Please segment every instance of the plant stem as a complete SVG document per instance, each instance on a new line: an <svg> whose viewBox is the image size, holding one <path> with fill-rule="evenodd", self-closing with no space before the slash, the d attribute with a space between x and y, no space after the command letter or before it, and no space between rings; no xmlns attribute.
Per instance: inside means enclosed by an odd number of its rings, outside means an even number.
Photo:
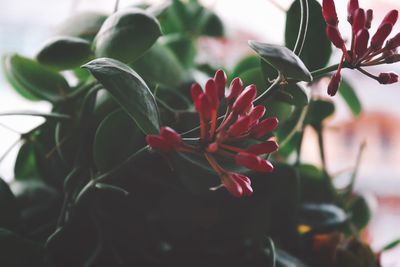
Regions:
<svg viewBox="0 0 400 267"><path fill-rule="evenodd" d="M300 26L295 46L293 50L293 51L296 55L300 56L301 52L302 52L307 34L309 17L309 9L308 0L300 0L301 16Z"/></svg>
<svg viewBox="0 0 400 267"><path fill-rule="evenodd" d="M339 66L339 64L336 64L334 65L317 70L311 72L311 76L312 75L314 79L320 78L320 77L324 76L324 75L336 70ZM344 63L342 67L345 68L347 67L345 63Z"/></svg>
<svg viewBox="0 0 400 267"><path fill-rule="evenodd" d="M283 80L283 78L280 74L269 87L260 95L254 100L254 104L260 102L266 98L270 96L275 92L274 88Z"/></svg>
<svg viewBox="0 0 400 267"><path fill-rule="evenodd" d="M327 169L326 162L324 142L323 135L323 129L322 127L318 127L320 128L316 129L318 137L319 149L322 166L323 169L326 174Z"/></svg>

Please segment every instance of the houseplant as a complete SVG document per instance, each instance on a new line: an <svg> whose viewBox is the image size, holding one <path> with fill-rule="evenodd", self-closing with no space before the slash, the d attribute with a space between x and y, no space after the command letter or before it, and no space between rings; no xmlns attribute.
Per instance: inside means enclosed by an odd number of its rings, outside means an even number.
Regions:
<svg viewBox="0 0 400 267"><path fill-rule="evenodd" d="M360 9L357 1L349 1L348 20L352 27L352 43L347 47L338 29L338 20L333 1L324 0L322 6L315 0L295 0L288 12L284 46L248 41L253 53L231 69L196 63L197 39L203 36L221 38L224 34L223 24L218 16L195 1L176 0L161 6L147 6L119 9L110 15L91 13L79 14L66 21L56 34L41 47L34 59L11 53L3 57L4 74L17 92L29 100L45 100L53 104L51 113L13 112L2 114L40 116L46 119L44 123L21 136L21 145L15 165L15 180L9 185L1 181L1 266L299 266L379 266L380 251L374 253L359 235L369 221L369 208L364 198L352 191L358 167L351 174L352 180L345 188L337 189L325 167L323 130L326 119L334 113L336 107L329 98L308 98L306 85L335 72L327 89L330 97L339 92L356 117L361 111L361 105L354 91L345 83L340 83L342 69L347 68L359 71L383 84L398 82L395 73L371 74L365 68L372 65L394 63L399 60L395 50L400 44L399 35L387 39L398 16L397 10L389 12L376 33L369 34L373 11ZM311 127L318 134L322 167L302 164L300 156L305 127ZM327 66L332 51L331 43L344 53L338 65ZM200 79L198 73L212 78Z"/></svg>

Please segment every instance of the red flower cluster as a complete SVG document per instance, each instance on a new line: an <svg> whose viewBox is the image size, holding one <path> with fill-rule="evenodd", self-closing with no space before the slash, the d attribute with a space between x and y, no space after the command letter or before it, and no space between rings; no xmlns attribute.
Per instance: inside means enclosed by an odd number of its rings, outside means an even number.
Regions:
<svg viewBox="0 0 400 267"><path fill-rule="evenodd" d="M371 39L369 31L373 17L373 10L369 9L365 10L359 7L358 0L349 0L348 5L348 21L352 27L352 38L350 51L347 49L338 27L339 22L333 0L323 0L322 10L323 16L327 24L326 31L328 37L335 46L344 52L337 71L332 77L331 81L328 87L328 95L335 96L341 81L341 71L343 62L347 61L351 67L358 70L369 77L374 79L383 84L390 84L398 81L398 75L394 73L382 73L377 77L361 68L363 67L394 63L400 60L400 56L396 50L400 45L400 33L386 41L398 19L398 10L391 10L385 17Z"/></svg>
<svg viewBox="0 0 400 267"><path fill-rule="evenodd" d="M200 119L200 137L198 142L194 145L184 143L180 135L168 127L161 128L159 135L147 135L146 140L151 148L165 152L173 151L193 153L204 156L212 168L219 176L224 187L235 197L248 196L252 194L251 182L249 178L241 174L226 171L216 160L216 156L227 157L234 160L236 164L258 172L273 172L272 163L260 156L274 152L278 149L278 145L273 139L251 145L246 148L241 148L233 144L250 139L259 140L277 128L278 122L276 117L263 119L266 110L264 106L254 106L253 102L256 97L257 91L255 85L250 85L244 88L240 78L235 78L231 83L227 94L225 96L226 74L220 69L212 79L207 80L204 92L198 84L193 84L191 90L192 98ZM218 115L222 100L226 102L226 112L219 124Z"/></svg>

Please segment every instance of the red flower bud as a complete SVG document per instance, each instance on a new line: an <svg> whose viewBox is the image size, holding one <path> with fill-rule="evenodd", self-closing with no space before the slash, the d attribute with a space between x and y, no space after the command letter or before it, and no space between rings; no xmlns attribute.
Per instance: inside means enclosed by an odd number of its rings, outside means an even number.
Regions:
<svg viewBox="0 0 400 267"><path fill-rule="evenodd" d="M181 144L182 142L181 136L174 130L172 128L168 127L161 127L160 132L160 136L161 136L167 141L174 146L177 146Z"/></svg>
<svg viewBox="0 0 400 267"><path fill-rule="evenodd" d="M253 194L253 190L251 187L251 182L249 178L243 175L236 173L230 173L231 176L233 180L234 180L239 184L242 189L244 197L245 196L249 196Z"/></svg>
<svg viewBox="0 0 400 267"><path fill-rule="evenodd" d="M208 96L206 94L202 93L196 100L195 103L195 107L197 111L203 119L207 121L210 120L211 116L211 112L212 106Z"/></svg>
<svg viewBox="0 0 400 267"><path fill-rule="evenodd" d="M257 89L256 89L255 85L250 85L245 88L245 89L238 97L234 103L232 109L234 113L238 114L242 114L246 112L250 109L255 98L257 93Z"/></svg>
<svg viewBox="0 0 400 267"><path fill-rule="evenodd" d="M252 129L252 133L256 138L260 138L264 136L268 133L274 131L277 127L279 122L277 118L275 117L271 117L262 121L255 125Z"/></svg>
<svg viewBox="0 0 400 267"><path fill-rule="evenodd" d="M351 24L353 24L353 17L354 13L359 7L359 5L358 0L349 0L347 8L348 14L348 22Z"/></svg>
<svg viewBox="0 0 400 267"><path fill-rule="evenodd" d="M230 126L227 132L229 136L236 137L243 135L249 130L249 126L252 121L250 116L241 116L236 122Z"/></svg>
<svg viewBox="0 0 400 267"><path fill-rule="evenodd" d="M384 42L391 32L393 27L393 25L389 23L384 23L386 24L381 24L374 36L372 37L371 42L371 47L375 50L377 50L381 48Z"/></svg>
<svg viewBox="0 0 400 267"><path fill-rule="evenodd" d="M344 42L342 37L337 27L335 27L328 25L326 29L326 33L329 39L337 48L342 49L344 46Z"/></svg>
<svg viewBox="0 0 400 267"><path fill-rule="evenodd" d="M398 11L396 10L391 10L384 18L381 24L382 25L388 23L392 25L393 26L395 25L398 19Z"/></svg>
<svg viewBox="0 0 400 267"><path fill-rule="evenodd" d="M381 73L378 78L378 81L382 84L392 84L398 82L398 75L395 73L391 72L389 73Z"/></svg>
<svg viewBox="0 0 400 267"><path fill-rule="evenodd" d="M327 93L328 91L328 95L333 96L336 94L339 88L341 81L341 76L340 72L336 72L332 77L330 83L329 82Z"/></svg>
<svg viewBox="0 0 400 267"><path fill-rule="evenodd" d="M174 150L174 146L162 136L154 135L147 135L145 138L147 143L151 148L162 151L166 152Z"/></svg>
<svg viewBox="0 0 400 267"><path fill-rule="evenodd" d="M273 171L273 167L271 163L269 161L265 160L258 156L250 153L245 152L241 152L237 154L236 154L235 158L236 164L240 165L252 170L259 172L271 172Z"/></svg>
<svg viewBox="0 0 400 267"><path fill-rule="evenodd" d="M202 93L203 95L203 91L199 84L195 83L193 83L191 87L191 94L193 103L195 103L198 98Z"/></svg>
<svg viewBox="0 0 400 267"><path fill-rule="evenodd" d="M235 101L240 94L242 93L243 89L243 83L241 79L237 77L238 78L233 79L230 85L228 96L227 95L226 99L229 104Z"/></svg>
<svg viewBox="0 0 400 267"><path fill-rule="evenodd" d="M257 144L249 146L246 150L246 152L253 154L260 155L264 154L268 154L276 151L277 149L278 151L279 146L276 141L271 140L260 144Z"/></svg>
<svg viewBox="0 0 400 267"><path fill-rule="evenodd" d="M224 71L220 69L215 74L214 79L216 86L218 94L219 99L221 99L224 97L225 93L225 89L227 78L227 77Z"/></svg>
<svg viewBox="0 0 400 267"><path fill-rule="evenodd" d="M227 173L223 173L225 174L221 175L221 180L224 186L228 191L229 193L235 197L242 197L243 195L243 190L241 185L233 178L231 174Z"/></svg>
<svg viewBox="0 0 400 267"><path fill-rule="evenodd" d="M387 41L386 48L389 50L395 49L400 46L400 33L399 33L392 38Z"/></svg>
<svg viewBox="0 0 400 267"><path fill-rule="evenodd" d="M368 30L369 29L371 28L371 24L373 19L373 11L372 9L368 9L366 12L366 21L365 26Z"/></svg>
<svg viewBox="0 0 400 267"><path fill-rule="evenodd" d="M358 57L362 57L364 55L368 48L369 34L368 30L364 28L364 29L361 30L356 34L355 39L354 45L355 45L354 49L356 54Z"/></svg>
<svg viewBox="0 0 400 267"><path fill-rule="evenodd" d="M220 101L219 100L217 88L214 80L213 79L209 79L206 83L205 88L205 93L209 98L211 105L214 110L217 109L218 109Z"/></svg>
<svg viewBox="0 0 400 267"><path fill-rule="evenodd" d="M322 7L322 11L324 19L328 25L335 26L339 25L338 24L338 19L335 7L334 1L332 0L323 0Z"/></svg>
<svg viewBox="0 0 400 267"><path fill-rule="evenodd" d="M253 121L256 121L263 117L266 111L266 108L263 106L259 105L255 107L254 107L249 114L249 115Z"/></svg>
<svg viewBox="0 0 400 267"><path fill-rule="evenodd" d="M365 13L363 9L359 8L360 9L355 10L353 18L353 23L352 27L353 33L354 34L358 33L359 31L365 28L366 21L366 17Z"/></svg>

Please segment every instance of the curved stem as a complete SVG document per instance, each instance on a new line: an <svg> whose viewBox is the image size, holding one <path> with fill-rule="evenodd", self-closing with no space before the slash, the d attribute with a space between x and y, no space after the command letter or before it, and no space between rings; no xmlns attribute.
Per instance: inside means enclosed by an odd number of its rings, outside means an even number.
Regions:
<svg viewBox="0 0 400 267"><path fill-rule="evenodd" d="M308 0L300 0L301 16L300 26L295 46L293 50L294 53L299 56L301 53L303 49L307 33L308 28L309 14L309 9Z"/></svg>
<svg viewBox="0 0 400 267"><path fill-rule="evenodd" d="M280 74L274 81L262 94L257 97L254 101L255 104L261 101L270 96L275 92L274 88L283 80L283 78Z"/></svg>

